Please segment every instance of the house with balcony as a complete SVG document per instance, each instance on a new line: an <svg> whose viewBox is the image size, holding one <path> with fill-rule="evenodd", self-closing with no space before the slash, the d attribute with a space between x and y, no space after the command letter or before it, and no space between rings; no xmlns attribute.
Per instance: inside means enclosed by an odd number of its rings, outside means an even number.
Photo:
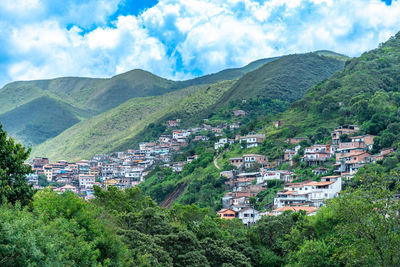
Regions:
<svg viewBox="0 0 400 267"><path fill-rule="evenodd" d="M274 207L279 208L289 206L311 206L318 207L322 206L327 199L331 199L338 196L341 190L342 186L342 181L341 177L337 176L325 176L327 177L322 177L320 182L314 181L307 181L299 183L295 183L285 184L284 190L276 194L274 201Z"/></svg>

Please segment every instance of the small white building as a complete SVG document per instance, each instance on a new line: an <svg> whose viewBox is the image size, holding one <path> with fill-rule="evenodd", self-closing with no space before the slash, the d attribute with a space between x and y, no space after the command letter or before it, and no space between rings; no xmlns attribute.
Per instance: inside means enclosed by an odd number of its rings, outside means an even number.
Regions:
<svg viewBox="0 0 400 267"><path fill-rule="evenodd" d="M250 225L258 222L261 218L261 217L258 211L252 208L248 207L248 208L241 209L241 210L237 212L237 216L245 225L250 226Z"/></svg>

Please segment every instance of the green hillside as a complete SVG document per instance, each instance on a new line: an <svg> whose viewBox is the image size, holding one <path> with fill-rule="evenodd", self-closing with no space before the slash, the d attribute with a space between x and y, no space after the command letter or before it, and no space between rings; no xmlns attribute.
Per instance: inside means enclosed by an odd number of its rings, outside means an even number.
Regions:
<svg viewBox="0 0 400 267"><path fill-rule="evenodd" d="M161 126L165 122L164 118L169 114L177 112L184 111L191 115L214 104L216 99L232 85L232 82L223 82L207 87L191 87L160 96L141 98L134 98L116 108L85 121L79 123L68 129L55 138L48 141L33 149L32 156L46 156L53 160L60 159L76 160L77 159L89 158L97 153L104 153L131 148L146 136L143 132L149 124Z"/></svg>
<svg viewBox="0 0 400 267"><path fill-rule="evenodd" d="M12 110L0 115L0 121L4 128L15 138L28 145L36 145L48 139L56 136L79 121L78 117L84 113L84 112L57 100L46 96L43 96Z"/></svg>
<svg viewBox="0 0 400 267"><path fill-rule="evenodd" d="M223 70L219 72L207 75L202 76L194 79L178 82L179 87L186 87L194 85L211 84L226 80L231 80L235 79L240 78L247 73L255 70L267 63L275 60L280 57L274 57L272 58L268 58L256 60L241 68L235 68Z"/></svg>
<svg viewBox="0 0 400 267"><path fill-rule="evenodd" d="M399 129L400 87L400 32L397 35L379 47L347 62L345 68L326 81L312 88L303 99L293 104L281 117L286 123L282 128L276 131L269 127L269 134L288 137L299 135L314 135L317 131L325 134L335 126L350 123L361 124L361 132L382 135L383 143L377 146L389 147L398 140Z"/></svg>
<svg viewBox="0 0 400 267"><path fill-rule="evenodd" d="M90 157L97 153L102 153L133 148L140 142L153 140L165 131L165 122L170 119L181 118L183 127L189 127L198 124L205 118L219 114L218 107L222 103L230 103L239 99L234 95L251 96L256 97L263 93L263 100L261 104L253 99L245 104L251 118L281 112L287 107L288 97L282 97L290 93L290 100L298 100L304 93L306 85L311 86L325 78L343 65L343 61L334 58L308 53L310 54L289 56L276 59L261 60L243 67L247 71L253 70L238 80L225 81L209 85L196 86L176 91L163 97L133 99L114 109L82 122L53 139L34 149L32 156L46 155L52 159L80 159ZM293 78L286 79L284 85L278 88L276 79L283 76ZM251 107L255 103L261 105L254 113L250 110L258 107ZM136 113L147 114L141 117L131 116ZM231 114L231 110L222 110L223 113ZM263 85L266 80L271 86ZM257 76L256 80L250 80L253 76ZM202 78L198 78L198 83L202 83ZM260 68L258 65L268 62ZM307 77L303 83L301 77ZM289 89L280 91L282 87ZM192 92L190 95L182 92ZM279 71L279 67L284 69ZM223 116L222 120L227 120Z"/></svg>
<svg viewBox="0 0 400 267"><path fill-rule="evenodd" d="M225 105L231 101L254 98L266 98L277 99L292 102L301 98L305 93L307 89L331 76L334 73L342 68L344 64L344 60L329 56L321 56L315 53L307 53L309 54L292 55L281 57L262 66L254 71L250 72L245 75L227 92L224 95L219 102L219 106Z"/></svg>
<svg viewBox="0 0 400 267"><path fill-rule="evenodd" d="M225 80L229 80L239 78L248 72L258 68L262 65L275 59L275 58L257 60L241 68L223 70L223 71L194 79L185 81L173 81L161 78L146 71L140 70L133 70L107 79L72 77L66 77L46 80L26 81L14 82L6 85L0 91L0 114L9 112L18 109L1 117L6 130L21 141L26 145L35 145L47 140L47 138L54 137L54 134L67 129L71 124L53 120L52 126L57 130L44 134L39 131L23 130L26 126L24 120L13 121L11 129L8 126L10 121L16 113L21 117L30 117L22 115L25 112L30 113L29 107L34 107L37 103L37 99L44 97L51 99L58 103L64 102L64 105L48 105L45 110L40 108L33 111L40 118L48 116L47 114L40 114L40 110L56 114L64 112L64 108L68 106L74 111L78 122L116 107L132 98L141 97L162 95L166 93L192 86L216 83ZM36 102L31 105L26 104L32 102ZM59 110L50 110L51 107ZM23 105L27 105L23 108L19 109Z"/></svg>

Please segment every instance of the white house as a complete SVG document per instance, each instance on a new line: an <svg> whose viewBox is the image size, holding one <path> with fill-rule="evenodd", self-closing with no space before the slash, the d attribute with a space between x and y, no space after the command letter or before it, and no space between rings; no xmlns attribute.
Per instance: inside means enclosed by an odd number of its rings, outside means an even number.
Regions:
<svg viewBox="0 0 400 267"><path fill-rule="evenodd" d="M257 184L263 184L267 181L272 180L280 180L286 182L291 182L293 179L294 173L286 170L279 170L275 171L261 170L261 176L257 177Z"/></svg>
<svg viewBox="0 0 400 267"><path fill-rule="evenodd" d="M238 217L243 223L244 224L248 226L257 222L261 219L261 217L258 211L252 208L248 207L248 208L241 209L241 210L237 212Z"/></svg>
<svg viewBox="0 0 400 267"><path fill-rule="evenodd" d="M247 148L256 147L263 142L265 138L265 134L249 134L251 135L242 136L239 138L239 142L241 143L246 142L247 144Z"/></svg>
<svg viewBox="0 0 400 267"><path fill-rule="evenodd" d="M274 199L274 204L275 208L279 208L287 206L291 206L300 205L306 204L311 206L318 207L322 206L325 200L334 198L338 196L341 190L342 184L341 177L337 176L328 176L321 178L320 182L313 181L309 181L298 183L286 184L283 191L277 193Z"/></svg>
<svg viewBox="0 0 400 267"><path fill-rule="evenodd" d="M92 188L94 183L95 183L95 176L93 175L87 175L79 174L78 178L79 182L79 187L84 188Z"/></svg>

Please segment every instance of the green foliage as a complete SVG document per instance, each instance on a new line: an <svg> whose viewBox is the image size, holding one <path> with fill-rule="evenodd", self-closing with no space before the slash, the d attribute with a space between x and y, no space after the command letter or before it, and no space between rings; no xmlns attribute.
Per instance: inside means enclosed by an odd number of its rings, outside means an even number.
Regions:
<svg viewBox="0 0 400 267"><path fill-rule="evenodd" d="M26 176L32 172L31 167L24 164L25 160L29 157L30 149L26 149L17 143L10 137L8 137L6 132L4 132L0 124L0 204L6 202L14 203L19 202L23 205L29 204L34 193L32 186L26 183Z"/></svg>
<svg viewBox="0 0 400 267"><path fill-rule="evenodd" d="M311 88L302 100L296 102L286 111L279 118L287 123L277 131L271 127L269 132L276 137L290 137L287 131L291 128L298 129L295 136L310 136L314 142L325 142L329 138L327 133L340 124L361 124L361 133L379 135L375 147L375 153L381 149L395 145L398 140L398 125L399 121L398 111L400 106L399 97L399 86L400 82L399 69L399 63L400 39L397 34L396 38L392 38L377 49L364 53L361 57L352 59L347 62L344 69L325 81ZM321 129L328 129L322 133Z"/></svg>
<svg viewBox="0 0 400 267"><path fill-rule="evenodd" d="M0 120L7 131L13 136L22 142L26 145L36 145L56 136L66 129L80 121L78 115L80 112L76 108L57 100L47 97L42 97L31 101L10 111L0 115Z"/></svg>
<svg viewBox="0 0 400 267"><path fill-rule="evenodd" d="M329 77L335 72L343 67L344 63L343 59L337 59L330 57L321 56L313 53L285 56L270 62L261 67L256 70L245 75L232 87L232 89L226 92L219 102L220 107L226 104L233 100L251 99L257 97L276 99L292 102L301 98L305 93L307 89Z"/></svg>
<svg viewBox="0 0 400 267"><path fill-rule="evenodd" d="M118 266L127 261L125 247L116 235L111 232L97 217L97 210L70 192L61 195L48 191L41 191L35 195L32 211L15 206L4 204L0 207L0 250L1 266L92 266L99 265Z"/></svg>

